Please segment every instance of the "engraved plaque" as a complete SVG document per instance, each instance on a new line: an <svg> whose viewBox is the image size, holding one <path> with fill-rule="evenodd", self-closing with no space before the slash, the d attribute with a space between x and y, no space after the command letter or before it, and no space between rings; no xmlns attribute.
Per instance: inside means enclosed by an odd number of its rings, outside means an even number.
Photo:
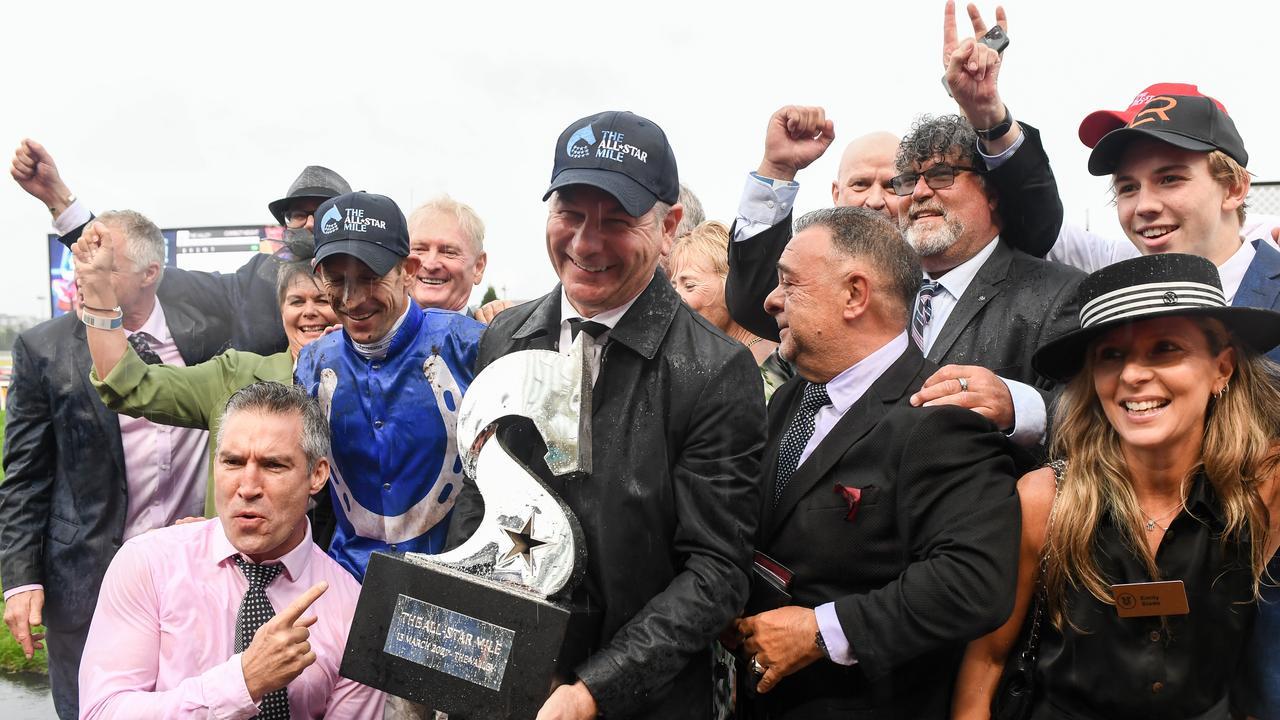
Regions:
<svg viewBox="0 0 1280 720"><path fill-rule="evenodd" d="M545 461L552 474L590 473L590 374L583 332L569 355L535 349L499 357L473 380L459 407L456 436L458 457L483 498L483 516L470 538L451 550L437 555L374 552L370 557L340 670L341 675L446 713L453 720L533 719L556 683L567 678L589 650L600 616L599 608L571 607L567 599L585 571L585 545L579 524L564 501L520 459L527 448L507 448L498 436L508 429L510 441L518 446L525 438L514 420L527 417L546 450Z"/></svg>
<svg viewBox="0 0 1280 720"><path fill-rule="evenodd" d="M514 638L514 631L401 594L398 597L384 648L385 652L496 691L500 689Z"/></svg>

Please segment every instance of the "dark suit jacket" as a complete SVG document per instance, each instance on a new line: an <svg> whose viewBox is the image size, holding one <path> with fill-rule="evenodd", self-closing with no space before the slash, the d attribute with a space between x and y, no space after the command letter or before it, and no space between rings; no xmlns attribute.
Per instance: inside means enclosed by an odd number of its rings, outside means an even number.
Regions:
<svg viewBox="0 0 1280 720"><path fill-rule="evenodd" d="M125 465L117 415L105 407L88 379L92 363L85 339L85 328L73 313L40 324L18 336L13 349L13 377L8 399L4 451L5 481L0 487L0 581L6 589L39 582L45 588L44 623L63 632L79 628L91 619L102 577L122 540L127 507ZM205 321L182 305L164 303L166 322L187 365L210 359L219 348L208 342Z"/></svg>
<svg viewBox="0 0 1280 720"><path fill-rule="evenodd" d="M1267 242L1262 240L1253 240L1256 253L1233 299L1233 306L1280 310L1280 253ZM1275 348L1268 355L1273 361L1280 362L1280 348Z"/></svg>
<svg viewBox="0 0 1280 720"><path fill-rule="evenodd" d="M771 692L754 702L772 718L819 719L826 718L947 718L953 678L966 642L999 627L1012 611L1020 536L1020 509L1015 491L1014 469L1004 436L978 414L955 407L911 408L907 398L936 368L911 347L866 391L796 471L774 507L772 500L779 442L799 407L804 381L797 378L777 390L768 408L769 444L765 456L765 497L757 548L793 570L793 604L811 608L832 601L857 663L847 667L823 659L785 679ZM852 517L840 485L861 490L861 498Z"/></svg>
<svg viewBox="0 0 1280 720"><path fill-rule="evenodd" d="M757 366L745 347L722 334L682 302L661 270L608 336L593 394L592 429L593 474L556 479L546 472L542 448L516 454L542 476L573 511L581 525L586 544L587 572L575 600L599 609L599 629L592 633L593 653L573 669L591 691L606 718L707 718L710 712L711 642L743 608L747 593L747 573L759 499L759 457L764 445L763 383ZM560 334L560 290L501 313L482 337L476 374L501 355L528 349L556 349ZM484 507L472 479L467 478L454 509L449 544L455 545L472 534ZM499 435L507 448L517 448L510 431Z"/></svg>
<svg viewBox="0 0 1280 720"><path fill-rule="evenodd" d="M276 289L279 262L272 256L258 253L232 274L186 270L168 266L156 295L166 307L175 304L188 304L203 317L207 342L217 348L229 347L266 356L285 351L288 344L284 331ZM58 239L69 247L79 238L83 230L83 225Z"/></svg>
<svg viewBox="0 0 1280 720"><path fill-rule="evenodd" d="M1052 171L1037 130L1024 123L1020 123L1026 139L1018 150L1000 166L984 175L998 198L998 210L1002 223L1001 238L1011 247L1036 257L1045 256L1056 241L1063 217L1063 210ZM777 325L763 309L764 299L777 284L776 262L792 235L792 219L790 215L778 224L742 242L731 242L729 249L729 272L726 284L726 299L731 315L742 326L762 338L778 341Z"/></svg>

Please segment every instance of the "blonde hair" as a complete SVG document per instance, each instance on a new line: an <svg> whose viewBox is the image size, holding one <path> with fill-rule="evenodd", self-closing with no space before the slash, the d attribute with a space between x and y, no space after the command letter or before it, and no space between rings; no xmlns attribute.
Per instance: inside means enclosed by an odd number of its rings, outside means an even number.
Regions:
<svg viewBox="0 0 1280 720"><path fill-rule="evenodd" d="M1055 411L1055 432L1049 456L1067 461L1053 524L1046 532L1045 549L1047 563L1044 581L1052 620L1061 630L1066 614L1067 588L1084 588L1101 603L1114 604L1109 588L1112 580L1103 576L1094 556L1095 535L1104 515L1111 515L1131 552L1144 559L1152 579L1160 576L1141 529L1140 512L1116 431L1107 419L1093 385L1093 354L1087 350L1084 367L1068 384ZM1273 447L1280 433L1280 392L1277 388L1279 366L1231 337L1218 320L1196 320L1209 342L1210 352L1216 355L1229 346L1235 349L1236 363L1229 390L1219 398L1208 401L1200 462L1190 470L1187 480L1202 470L1221 505L1226 522L1221 541L1249 541L1251 546L1251 565L1255 597L1266 572L1270 514L1257 489L1274 472L1278 459Z"/></svg>
<svg viewBox="0 0 1280 720"><path fill-rule="evenodd" d="M728 263L729 229L722 223L715 221L705 221L696 226L685 235L679 237L673 242L670 253L669 267L673 268L685 264L703 264L722 278L727 277Z"/></svg>
<svg viewBox="0 0 1280 720"><path fill-rule="evenodd" d="M413 210L408 219L408 223L411 228L424 217L431 215L438 214L454 217L463 233L470 243L476 257L484 252L483 243L485 231L484 223L474 209L468 205L454 199L447 194L442 194L423 203Z"/></svg>
<svg viewBox="0 0 1280 720"><path fill-rule="evenodd" d="M1249 172L1235 160L1221 150L1213 150L1207 153L1208 166L1211 177L1226 188L1247 187L1250 181ZM1247 209L1247 202L1240 205L1236 210L1237 219L1243 225L1246 219Z"/></svg>

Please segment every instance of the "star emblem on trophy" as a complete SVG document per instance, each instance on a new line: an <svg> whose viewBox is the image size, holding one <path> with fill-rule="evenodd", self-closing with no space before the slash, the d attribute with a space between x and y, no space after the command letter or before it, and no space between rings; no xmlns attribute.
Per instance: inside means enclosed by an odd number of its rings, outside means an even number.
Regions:
<svg viewBox="0 0 1280 720"><path fill-rule="evenodd" d="M548 484L565 475L591 473L591 376L584 332L567 354L536 349L500 356L475 377L458 407L456 443L463 470L483 498L484 514L474 532L458 546L440 555L376 552L370 559L340 672L345 676L458 717L495 718L533 718L551 688L587 652L581 641L592 608L570 605L570 595L585 572L586 554L581 528L570 509ZM543 478L520 459L530 447L526 421L530 421L546 451L542 458L552 478ZM520 448L506 447L507 437Z"/></svg>

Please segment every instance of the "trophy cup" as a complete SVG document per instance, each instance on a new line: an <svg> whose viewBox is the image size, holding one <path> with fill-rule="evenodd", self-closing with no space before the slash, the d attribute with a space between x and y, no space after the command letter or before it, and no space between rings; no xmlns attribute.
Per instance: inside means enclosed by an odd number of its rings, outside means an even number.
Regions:
<svg viewBox="0 0 1280 720"><path fill-rule="evenodd" d="M585 570L585 550L580 526L569 508L547 485L497 440L496 433L519 418L530 419L547 448L545 462L554 475L591 471L591 378L583 334L567 355L541 350L520 351L498 358L476 377L461 401L456 434L458 451L465 473L474 480L484 500L484 515L475 533L453 550L438 555L378 552L371 556L340 669L342 675L459 718L533 718L554 685L584 653L576 639L585 620L571 610L566 600Z"/></svg>

